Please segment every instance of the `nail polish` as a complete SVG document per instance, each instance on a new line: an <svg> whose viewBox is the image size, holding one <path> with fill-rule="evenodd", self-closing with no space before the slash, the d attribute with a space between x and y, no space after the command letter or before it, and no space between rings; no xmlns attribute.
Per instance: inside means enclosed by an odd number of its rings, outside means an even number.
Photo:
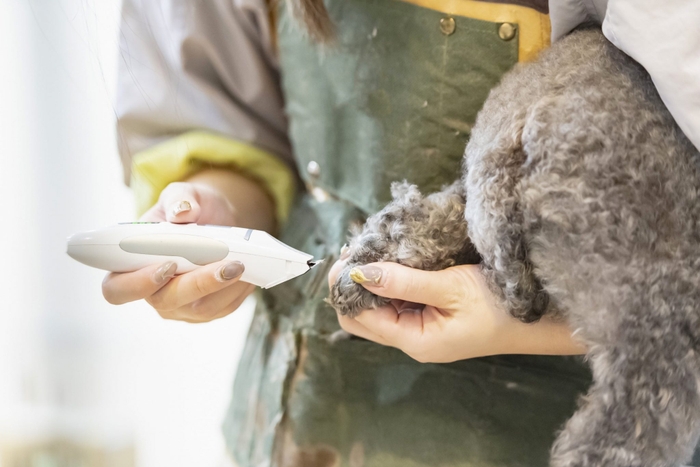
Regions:
<svg viewBox="0 0 700 467"><path fill-rule="evenodd" d="M240 262L234 261L220 268L217 274L217 280L224 282L234 279L242 275L245 269L244 265Z"/></svg>
<svg viewBox="0 0 700 467"><path fill-rule="evenodd" d="M153 279L157 284L161 284L166 282L174 276L176 271L177 267L176 263L172 262L167 262L162 265L157 269L153 275Z"/></svg>
<svg viewBox="0 0 700 467"><path fill-rule="evenodd" d="M192 207L190 202L185 200L182 200L175 204L176 205L172 208L172 212L174 216L176 216L181 213L184 212L190 211Z"/></svg>
<svg viewBox="0 0 700 467"><path fill-rule="evenodd" d="M378 267L370 265L365 265L363 266L357 266L351 269L349 273L350 278L355 282L359 284L365 284L378 286L379 285L383 285L384 279L383 270Z"/></svg>

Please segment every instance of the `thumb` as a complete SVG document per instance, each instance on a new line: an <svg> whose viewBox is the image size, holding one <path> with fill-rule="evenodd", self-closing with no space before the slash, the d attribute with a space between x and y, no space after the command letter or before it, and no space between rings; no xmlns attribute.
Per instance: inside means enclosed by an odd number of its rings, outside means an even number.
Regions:
<svg viewBox="0 0 700 467"><path fill-rule="evenodd" d="M469 296L463 293L471 285L461 280L462 274L455 274L452 268L439 271L425 271L389 262L383 262L354 267L350 272L350 277L371 292L384 297L429 305L440 308L445 308L453 306L458 296Z"/></svg>
<svg viewBox="0 0 700 467"><path fill-rule="evenodd" d="M163 191L160 196L159 203L164 211L166 221L174 223L190 223L197 222L201 213L201 208L195 187L189 183L176 182L168 185Z"/></svg>

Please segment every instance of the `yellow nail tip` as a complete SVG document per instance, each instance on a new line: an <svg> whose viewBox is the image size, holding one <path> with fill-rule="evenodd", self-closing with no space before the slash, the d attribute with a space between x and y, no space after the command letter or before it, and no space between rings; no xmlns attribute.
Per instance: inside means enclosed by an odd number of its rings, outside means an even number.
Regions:
<svg viewBox="0 0 700 467"><path fill-rule="evenodd" d="M355 268L350 269L349 276L354 282L359 283L364 283L369 281L362 271L359 268L355 267Z"/></svg>

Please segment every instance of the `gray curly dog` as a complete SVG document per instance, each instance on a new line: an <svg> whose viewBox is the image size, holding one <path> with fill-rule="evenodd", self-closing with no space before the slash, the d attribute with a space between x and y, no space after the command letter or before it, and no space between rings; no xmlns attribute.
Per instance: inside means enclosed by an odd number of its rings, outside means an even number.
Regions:
<svg viewBox="0 0 700 467"><path fill-rule="evenodd" d="M466 150L462 179L441 192L423 198L416 187L404 182L392 185L394 200L367 223L350 241L351 256L331 290L330 302L341 314L356 315L362 310L385 305L388 300L371 294L348 278L351 267L377 261L395 261L418 269L437 270L459 264L482 262L482 271L506 310L521 321L534 322L545 314L556 314L567 321L587 346L595 382L552 448L552 467L674 467L689 460L700 433L700 155L673 121L644 69L609 43L598 30L581 30L556 43L534 63L516 67L490 95L479 114Z"/></svg>

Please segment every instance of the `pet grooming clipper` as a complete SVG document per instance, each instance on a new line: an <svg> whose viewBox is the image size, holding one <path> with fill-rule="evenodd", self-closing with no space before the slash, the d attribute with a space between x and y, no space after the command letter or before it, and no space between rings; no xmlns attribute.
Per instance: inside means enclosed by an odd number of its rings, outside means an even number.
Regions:
<svg viewBox="0 0 700 467"><path fill-rule="evenodd" d="M312 256L288 246L265 232L251 229L221 226L188 224L174 224L166 222L132 222L119 224L101 229L74 234L67 240L67 253L74 259L89 266L113 272L131 272L147 266L172 261L176 263L178 274L191 271L200 266L223 260L240 261L246 266L240 280L265 288L269 288L303 274L321 261L314 261Z"/></svg>

